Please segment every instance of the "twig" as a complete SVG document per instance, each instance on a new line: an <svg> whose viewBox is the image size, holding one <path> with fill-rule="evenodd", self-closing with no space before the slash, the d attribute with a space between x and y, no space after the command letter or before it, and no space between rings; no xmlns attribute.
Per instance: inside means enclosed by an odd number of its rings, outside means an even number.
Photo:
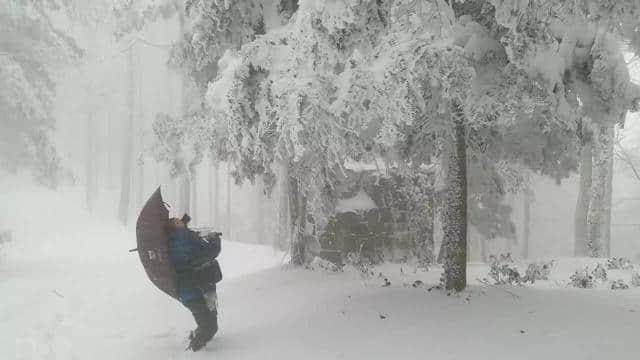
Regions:
<svg viewBox="0 0 640 360"><path fill-rule="evenodd" d="M59 297L63 299L64 299L64 296L59 293L54 289L53 291L52 289L52 293L53 293Z"/></svg>

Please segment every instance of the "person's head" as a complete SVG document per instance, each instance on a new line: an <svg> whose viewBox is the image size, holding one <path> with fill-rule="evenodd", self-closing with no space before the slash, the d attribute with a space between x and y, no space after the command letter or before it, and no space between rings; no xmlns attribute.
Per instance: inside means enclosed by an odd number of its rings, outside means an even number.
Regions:
<svg viewBox="0 0 640 360"><path fill-rule="evenodd" d="M168 235L169 234L173 233L176 229L180 228L184 228L185 226L184 222L179 218L170 218L165 226L165 231Z"/></svg>

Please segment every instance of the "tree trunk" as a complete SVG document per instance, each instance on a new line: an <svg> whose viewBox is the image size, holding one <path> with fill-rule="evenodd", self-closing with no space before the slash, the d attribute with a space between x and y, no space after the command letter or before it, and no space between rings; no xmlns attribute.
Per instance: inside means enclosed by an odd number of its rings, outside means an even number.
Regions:
<svg viewBox="0 0 640 360"><path fill-rule="evenodd" d="M447 222L444 237L444 285L447 290L462 291L466 286L466 262L467 240L467 189L466 166L466 140L464 122L462 110L458 103L453 105L454 134L452 148L450 153L447 176L448 182L445 216Z"/></svg>
<svg viewBox="0 0 640 360"><path fill-rule="evenodd" d="M125 130L122 167L121 180L121 191L118 214L118 218L122 224L126 225L128 223L131 185L132 155L134 130L134 89L133 46L127 50L127 63L129 79L128 90L128 108L129 112L128 121Z"/></svg>
<svg viewBox="0 0 640 360"><path fill-rule="evenodd" d="M191 213L192 209L191 204L191 183L189 161L190 159L183 158L184 167L182 167L183 173L178 175L181 177L180 183L180 207L183 213ZM183 117L187 116L189 108L188 103L188 99L187 80L185 75L181 76L180 93L180 116ZM185 15L181 6L178 14L180 38L185 32Z"/></svg>
<svg viewBox="0 0 640 360"><path fill-rule="evenodd" d="M289 198L290 194L289 185L290 187L289 175L287 166L279 162L277 165L278 173L277 179L278 179L277 224L277 238L275 243L279 249L284 250L292 243L291 237L292 233L292 229L290 207L291 202Z"/></svg>
<svg viewBox="0 0 640 360"><path fill-rule="evenodd" d="M421 266L426 266L434 263L435 259L434 252L434 212L435 214L434 203L435 203L432 189L428 189L429 193L424 201L413 201L409 199L410 206L409 219L409 233L410 239L413 243L415 250L415 254ZM411 179L406 180L411 182Z"/></svg>
<svg viewBox="0 0 640 360"><path fill-rule="evenodd" d="M487 262L488 264L488 239L486 236L482 236L481 241L480 239L481 251L481 261L486 264Z"/></svg>
<svg viewBox="0 0 640 360"><path fill-rule="evenodd" d="M134 122L137 124L137 148L136 150L137 184L135 199L135 207L141 207L144 203L144 137L143 104L142 100L143 96L142 79L142 63L141 54L136 55L137 62L138 76L137 81L137 97L135 103L137 110L137 115Z"/></svg>
<svg viewBox="0 0 640 360"><path fill-rule="evenodd" d="M610 173L611 163L613 160L613 150L614 128L613 124L598 125L598 133L594 137L593 160L593 171L591 193L587 218L588 251L588 255L592 257L605 257L609 255L609 245L605 239L606 233L606 229L609 225L607 222L607 214L611 206L610 202L611 198L609 192L610 188L609 183L611 177Z"/></svg>
<svg viewBox="0 0 640 360"><path fill-rule="evenodd" d="M587 233L587 218L591 194L592 172L592 149L593 145L590 134L583 128L580 167L580 178L578 198L574 218L574 256L579 257L588 256L589 252Z"/></svg>
<svg viewBox="0 0 640 360"><path fill-rule="evenodd" d="M289 180L289 194L291 222L292 226L291 245L291 264L302 266L306 261L306 243L305 239L306 217L306 197L299 190L297 179L291 177Z"/></svg>
<svg viewBox="0 0 640 360"><path fill-rule="evenodd" d="M208 201L209 217L209 221L211 224L215 224L214 218L213 215L214 210L213 209L214 204L213 195L214 190L213 189L213 163L209 161L209 166L208 189Z"/></svg>
<svg viewBox="0 0 640 360"><path fill-rule="evenodd" d="M219 191L219 163L216 161L213 167L214 175L214 180L213 184L214 192L213 215L213 223L215 227L220 227L219 209L220 200Z"/></svg>
<svg viewBox="0 0 640 360"><path fill-rule="evenodd" d="M435 204L434 193L432 192L428 198L428 202L427 206L429 208L424 229L424 260L431 264L435 263L435 243L434 239L435 225Z"/></svg>
<svg viewBox="0 0 640 360"><path fill-rule="evenodd" d="M444 216L446 205L441 204L436 211L439 222L441 225L441 233L444 233L444 229L445 229L447 225L447 221ZM443 235L439 248L438 254L436 260L437 264L443 264L445 256L446 248L446 239Z"/></svg>
<svg viewBox="0 0 640 360"><path fill-rule="evenodd" d="M107 183L107 187L109 190L113 190L115 186L114 184L113 167L114 169L113 162L113 152L111 148L105 149L107 160L107 167L105 175ZM107 112L107 135L106 137L107 141L111 141L115 137L113 133L113 128L112 124L113 122L112 111L110 108Z"/></svg>
<svg viewBox="0 0 640 360"><path fill-rule="evenodd" d="M85 151L86 161L86 200L87 208L90 212L94 209L96 194L96 183L95 164L98 159L95 159L95 140L93 115L89 114L86 121L87 123L87 147Z"/></svg>
<svg viewBox="0 0 640 360"><path fill-rule="evenodd" d="M611 157L609 163L607 184L605 202L606 205L605 210L605 222L604 247L603 247L605 251L603 255L607 257L611 256L611 213L612 209L613 171L614 160L613 162L614 150L615 126L612 130L611 139L608 150Z"/></svg>
<svg viewBox="0 0 640 360"><path fill-rule="evenodd" d="M266 240L264 232L264 209L263 181L262 176L258 176L256 180L256 189L255 208L256 212L255 216L256 238L256 243L264 244Z"/></svg>
<svg viewBox="0 0 640 360"><path fill-rule="evenodd" d="M190 197L191 192L190 185L190 179L187 171L186 170L178 176L177 180L178 190L177 188L178 196L178 205L179 215L186 213L190 213L191 206Z"/></svg>
<svg viewBox="0 0 640 360"><path fill-rule="evenodd" d="M530 256L530 234L531 214L532 192L530 184L530 172L527 170L525 170L525 188L523 194L523 249L522 253L523 259L528 259Z"/></svg>
<svg viewBox="0 0 640 360"><path fill-rule="evenodd" d="M197 179L197 170L195 165L189 167L189 173L190 187L189 191L190 201L190 208L191 214L194 219L198 219L198 202Z"/></svg>
<svg viewBox="0 0 640 360"><path fill-rule="evenodd" d="M231 163L227 161L227 204L226 202L227 208L227 228L226 232L227 232L229 238L231 238L232 234L232 229L231 206L231 183L232 179L231 172Z"/></svg>

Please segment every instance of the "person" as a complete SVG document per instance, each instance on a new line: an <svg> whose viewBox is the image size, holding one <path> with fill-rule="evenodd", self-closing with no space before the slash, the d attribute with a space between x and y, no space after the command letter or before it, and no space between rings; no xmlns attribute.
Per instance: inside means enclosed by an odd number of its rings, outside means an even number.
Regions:
<svg viewBox="0 0 640 360"><path fill-rule="evenodd" d="M170 218L166 229L169 239L169 256L176 271L176 285L178 298L182 304L190 310L198 327L189 336L190 343L187 349L197 351L201 349L211 340L218 330L217 313L217 302L216 283L221 280L222 275L216 259L221 250L220 233L212 233L203 238L196 232L187 227L190 217L186 214L181 218Z"/></svg>

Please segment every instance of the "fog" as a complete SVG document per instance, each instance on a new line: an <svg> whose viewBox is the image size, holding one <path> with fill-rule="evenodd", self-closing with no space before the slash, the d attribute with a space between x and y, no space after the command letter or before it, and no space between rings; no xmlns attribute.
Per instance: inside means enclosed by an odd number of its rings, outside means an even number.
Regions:
<svg viewBox="0 0 640 360"><path fill-rule="evenodd" d="M201 0L27 1L8 0L0 9L0 294L8 300L0 308L0 339L12 334L0 350L0 359L96 358L184 358L186 350L213 352L221 358L339 359L431 356L415 344L426 342L434 358L539 358L578 359L615 354L629 357L640 307L640 66L635 2L610 10L574 4L573 13L548 0L549 14L527 10L520 2L419 0L415 1L209 1ZM198 309L185 299L173 246L183 225L203 244L221 247L209 259L222 269L209 288L197 287ZM192 217L188 225L160 217L154 228L162 245L144 243L150 227L144 212L159 187L170 218ZM203 323L203 313L215 317L215 330ZM460 337L468 338L472 347L461 346ZM154 268L164 258L163 273ZM539 30L521 30L534 23Z"/></svg>

